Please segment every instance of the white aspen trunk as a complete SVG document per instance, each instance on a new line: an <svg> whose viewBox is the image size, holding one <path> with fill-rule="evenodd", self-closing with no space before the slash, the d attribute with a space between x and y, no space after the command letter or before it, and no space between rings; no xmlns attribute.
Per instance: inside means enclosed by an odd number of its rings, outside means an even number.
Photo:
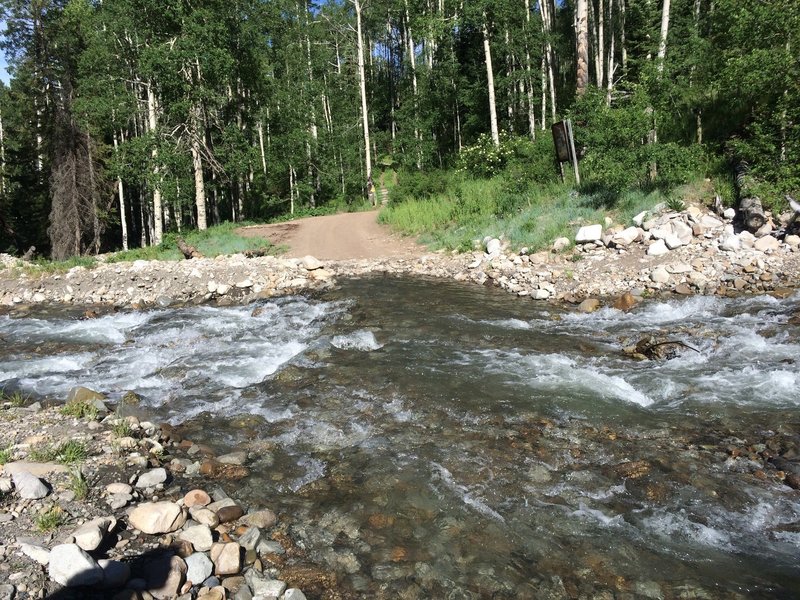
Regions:
<svg viewBox="0 0 800 600"><path fill-rule="evenodd" d="M608 17L610 26L612 27L610 35L610 45L608 55L607 71L606 102L607 106L611 106L612 95L614 83L614 76L616 68L615 61L615 37L613 29L613 16L614 0L609 0L609 8Z"/></svg>
<svg viewBox="0 0 800 600"><path fill-rule="evenodd" d="M263 124L260 119L257 123L257 129L259 140L260 155L262 166L262 171L265 177L267 176L267 165L265 152L264 137Z"/></svg>
<svg viewBox="0 0 800 600"><path fill-rule="evenodd" d="M414 41L410 23L410 18L408 5L408 1L405 0L405 17L407 34L409 58L412 78L412 84L414 108L414 133L417 144L417 149L416 166L419 171L422 167L422 159L419 141L420 141L420 136L418 112L418 87L416 67L416 54Z"/></svg>
<svg viewBox="0 0 800 600"><path fill-rule="evenodd" d="M533 141L536 137L536 131L534 101L532 67L532 62L527 39L527 34L530 29L530 24L531 20L529 0L523 0L526 17L526 23L525 28L526 38L525 42L526 56L525 70L526 70L525 90L527 97L529 135Z"/></svg>
<svg viewBox="0 0 800 600"><path fill-rule="evenodd" d="M627 65L628 61L626 39L626 0L619 0L620 12L620 38L621 52L623 75L627 72Z"/></svg>
<svg viewBox="0 0 800 600"><path fill-rule="evenodd" d="M540 0L539 5L543 23L543 31L545 35L545 47L544 60L546 60L551 110L551 119L553 123L556 121L556 112L557 114L554 68L554 54L551 41L549 36L552 31L553 23L550 0ZM542 115L542 129L545 129L544 109Z"/></svg>
<svg viewBox="0 0 800 600"><path fill-rule="evenodd" d="M358 61L359 81L361 101L362 123L365 148L365 163L367 179L370 179L372 175L372 161L369 126L369 116L367 102L364 50L364 44L362 31L361 8L361 0L351 0L355 7L357 22L357 45Z"/></svg>
<svg viewBox="0 0 800 600"><path fill-rule="evenodd" d="M575 25L577 48L577 64L576 91L579 96L584 94L587 89L589 81L589 47L588 24L588 0L577 0L575 19Z"/></svg>
<svg viewBox="0 0 800 600"><path fill-rule="evenodd" d="M290 214L294 215L295 209L295 172L293 166L289 165L290 194Z"/></svg>
<svg viewBox="0 0 800 600"><path fill-rule="evenodd" d="M604 30L604 21L605 17L604 12L604 0L598 0L597 21L597 49L596 53L597 73L597 84L600 89L603 86L605 73L604 72L605 49Z"/></svg>
<svg viewBox="0 0 800 600"><path fill-rule="evenodd" d="M658 67L659 79L663 72L667 48L667 42L670 19L670 0L663 0L662 9L662 14L658 55Z"/></svg>
<svg viewBox="0 0 800 600"><path fill-rule="evenodd" d="M782 163L785 163L787 159L787 144L788 116L787 107L789 100L789 90L785 87L783 91L783 98L784 106L781 113L780 136L781 140L780 149L780 159ZM786 41L786 50L787 56L791 56L791 45L790 41ZM702 131L698 125L698 135L702 136Z"/></svg>
<svg viewBox="0 0 800 600"><path fill-rule="evenodd" d="M543 54L541 62L541 117L540 122L542 131L544 131L546 127L547 92L546 58Z"/></svg>
<svg viewBox="0 0 800 600"><path fill-rule="evenodd" d="M3 126L2 111L0 111L0 193L5 194L6 192L6 170L5 147L4 128Z"/></svg>
<svg viewBox="0 0 800 600"><path fill-rule="evenodd" d="M129 248L127 220L126 215L126 208L123 179L118 174L117 179L117 185L119 198L120 212L120 218L122 233L122 247L126 252ZM113 133L113 141L114 153L118 154L118 139L116 129Z"/></svg>
<svg viewBox="0 0 800 600"><path fill-rule="evenodd" d="M497 118L493 71L491 51L487 19L487 16L484 12L483 19L483 39L485 59L487 75L487 83L489 99L489 107L491 134L493 142L497 148L500 144L498 122Z"/></svg>
<svg viewBox="0 0 800 600"><path fill-rule="evenodd" d="M159 245L163 238L162 215L162 198L160 182L160 168L158 162L158 150L154 147L151 155L153 162L153 173L157 182L154 187L153 192L153 207L152 211L153 227L153 232L151 238L152 245ZM155 134L157 126L156 100L152 83L147 84L148 112L148 121L150 132Z"/></svg>
<svg viewBox="0 0 800 600"><path fill-rule="evenodd" d="M201 152L201 145L199 139L199 133L196 129L193 133L191 143L191 152L194 175L195 191L195 202L197 214L197 228L202 231L207 229L206 200L202 159Z"/></svg>

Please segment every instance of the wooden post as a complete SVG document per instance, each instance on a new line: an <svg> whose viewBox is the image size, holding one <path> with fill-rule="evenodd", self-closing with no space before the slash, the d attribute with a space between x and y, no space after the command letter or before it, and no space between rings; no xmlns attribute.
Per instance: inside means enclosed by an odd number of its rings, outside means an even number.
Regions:
<svg viewBox="0 0 800 600"><path fill-rule="evenodd" d="M566 122L567 133L569 142L570 157L573 167L577 187L580 186L580 178L577 155L575 148L573 132L571 120L567 119Z"/></svg>

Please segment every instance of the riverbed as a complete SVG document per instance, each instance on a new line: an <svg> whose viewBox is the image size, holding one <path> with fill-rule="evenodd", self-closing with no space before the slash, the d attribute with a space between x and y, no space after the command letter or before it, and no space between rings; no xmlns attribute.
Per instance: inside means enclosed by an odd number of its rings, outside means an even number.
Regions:
<svg viewBox="0 0 800 600"><path fill-rule="evenodd" d="M220 450L248 449L252 476L236 485L241 502L271 506L293 519L292 534L315 561L334 570L357 598L553 598L625 593L644 598L790 598L800 594L800 493L787 485L775 457L793 464L800 455L800 392L796 359L800 355L799 296L647 300L628 313L606 308L588 315L529 300L520 301L497 289L417 278L371 277L340 282L337 290L228 307L203 306L109 313L84 321L79 310L42 309L28 315L0 317L0 387L60 400L76 383L104 392L114 401L133 390L142 401L134 410L180 425L186 435ZM635 360L622 350L649 335L681 343L670 360Z"/></svg>

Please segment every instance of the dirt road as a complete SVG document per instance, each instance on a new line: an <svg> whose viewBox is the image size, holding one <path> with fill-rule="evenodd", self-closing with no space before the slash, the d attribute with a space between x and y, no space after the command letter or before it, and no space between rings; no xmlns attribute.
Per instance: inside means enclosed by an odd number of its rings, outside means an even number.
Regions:
<svg viewBox="0 0 800 600"><path fill-rule="evenodd" d="M323 260L342 260L372 258L391 258L420 256L426 252L426 248L416 243L409 238L393 233L388 226L377 224L378 210L367 212L345 213L328 216L312 217L276 224L245 227L239 230L240 235L266 238L276 245L283 245L289 248L283 256L298 257L310 255Z"/></svg>

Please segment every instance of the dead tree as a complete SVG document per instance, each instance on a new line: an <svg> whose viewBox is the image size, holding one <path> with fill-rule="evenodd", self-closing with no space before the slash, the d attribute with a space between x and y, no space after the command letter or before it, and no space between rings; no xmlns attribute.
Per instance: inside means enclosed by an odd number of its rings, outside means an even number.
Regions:
<svg viewBox="0 0 800 600"><path fill-rule="evenodd" d="M183 239L179 237L176 241L177 247L182 253L186 259L203 258L203 255L194 247L186 243Z"/></svg>

